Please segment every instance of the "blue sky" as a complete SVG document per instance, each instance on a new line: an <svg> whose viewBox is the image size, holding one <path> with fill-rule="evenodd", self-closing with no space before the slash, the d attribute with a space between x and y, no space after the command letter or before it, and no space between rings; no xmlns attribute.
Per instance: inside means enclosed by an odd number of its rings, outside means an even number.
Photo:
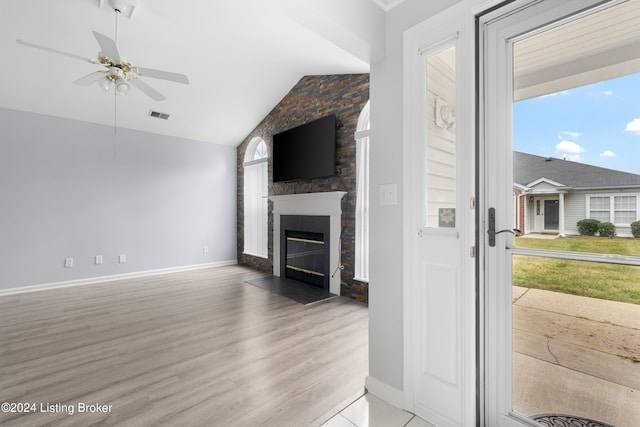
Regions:
<svg viewBox="0 0 640 427"><path fill-rule="evenodd" d="M640 74L632 75L514 103L514 149L536 155L557 157L602 167L640 174Z"/></svg>

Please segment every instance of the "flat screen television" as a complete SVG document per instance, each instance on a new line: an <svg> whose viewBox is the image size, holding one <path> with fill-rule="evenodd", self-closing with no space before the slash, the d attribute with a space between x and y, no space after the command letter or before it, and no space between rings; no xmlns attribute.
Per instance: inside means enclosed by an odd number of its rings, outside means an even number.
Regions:
<svg viewBox="0 0 640 427"><path fill-rule="evenodd" d="M329 115L274 135L273 140L273 182L278 182L328 177L335 175L336 157L336 120L335 115Z"/></svg>

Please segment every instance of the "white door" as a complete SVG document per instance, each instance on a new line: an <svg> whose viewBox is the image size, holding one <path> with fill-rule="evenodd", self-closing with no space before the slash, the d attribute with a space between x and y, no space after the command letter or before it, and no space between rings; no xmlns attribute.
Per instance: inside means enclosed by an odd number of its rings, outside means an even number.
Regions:
<svg viewBox="0 0 640 427"><path fill-rule="evenodd" d="M472 129L473 77L468 70L473 68L473 20L462 21L463 8L459 6L442 13L405 33L405 95L404 188L406 260L404 298L405 386L406 408L435 425L442 426L475 425L475 354L474 303L475 294L473 246L474 239L473 172L474 146Z"/></svg>
<svg viewBox="0 0 640 427"><path fill-rule="evenodd" d="M609 70L624 61L640 58L639 50L621 50L614 55L607 48L597 53L595 43L586 43L586 53L574 50L562 57L556 52L557 63L544 66L539 63L554 57L553 46L559 44L559 39L541 37L539 48L538 67L535 72L518 74L521 63L515 60L516 44L540 35L554 35L578 40L596 30L593 26L582 25L577 32L572 25L583 19L598 19L597 15L624 3L619 1L583 0L528 0L513 2L480 18L480 59L481 57L479 143L480 185L479 210L483 231L479 233L484 261L480 266L483 270L481 289L485 297L482 316L485 322L484 352L485 404L485 426L540 426L532 420L533 415L523 414L514 405L514 373L518 373L512 352L513 344L512 256L532 257L590 262L638 265L639 258L600 254L528 249L514 246L514 238L509 232L495 233L509 228L512 221L513 149L513 100L529 96L546 84L548 93L586 84L585 80L595 70ZM542 214L551 209L550 200L536 199L540 204L540 223L536 206L534 212L536 229L546 228ZM624 36L627 32L611 20L603 36L596 41L612 40L615 35ZM544 389L534 390L526 397L531 400L535 398L534 394L549 396ZM637 9L639 2L631 1L625 4ZM546 221L546 227L555 228L555 221ZM539 380L530 372L529 384ZM550 383L555 379L550 376L540 384ZM556 402L548 398L546 405L553 406ZM570 399L572 391L567 391L563 397ZM564 31L547 33L563 27Z"/></svg>

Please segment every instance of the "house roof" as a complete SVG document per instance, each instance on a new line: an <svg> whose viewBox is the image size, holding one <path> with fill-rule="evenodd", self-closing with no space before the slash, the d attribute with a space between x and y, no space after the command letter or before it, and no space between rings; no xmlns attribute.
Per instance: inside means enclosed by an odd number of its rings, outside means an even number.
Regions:
<svg viewBox="0 0 640 427"><path fill-rule="evenodd" d="M567 187L575 189L585 188L612 188L640 186L640 175L609 169L551 157L545 157L514 151L514 183L527 186L543 178L547 181L553 181Z"/></svg>

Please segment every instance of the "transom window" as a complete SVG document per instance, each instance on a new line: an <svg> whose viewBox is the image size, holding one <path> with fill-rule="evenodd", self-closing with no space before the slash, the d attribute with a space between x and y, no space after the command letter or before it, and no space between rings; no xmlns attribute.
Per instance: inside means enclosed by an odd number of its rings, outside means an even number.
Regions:
<svg viewBox="0 0 640 427"><path fill-rule="evenodd" d="M264 140L260 139L258 143L255 147L252 160L257 160L262 159L267 157L267 148L266 144Z"/></svg>

